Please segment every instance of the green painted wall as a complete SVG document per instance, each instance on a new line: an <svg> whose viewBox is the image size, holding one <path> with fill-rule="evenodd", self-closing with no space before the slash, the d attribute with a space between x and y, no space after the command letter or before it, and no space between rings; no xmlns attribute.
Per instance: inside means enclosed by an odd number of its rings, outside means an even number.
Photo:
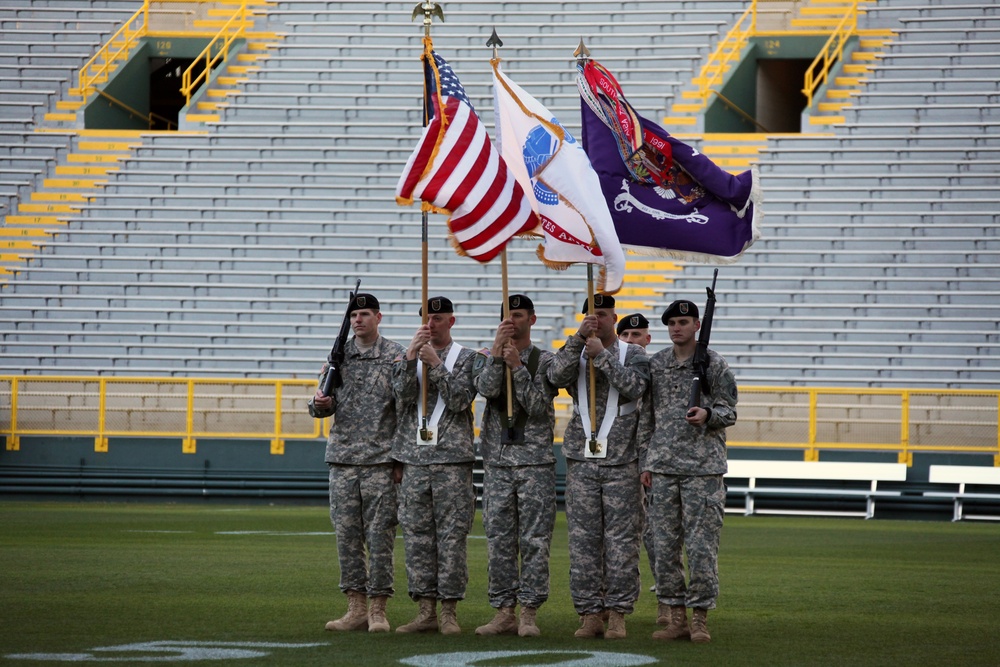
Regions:
<svg viewBox="0 0 1000 667"><path fill-rule="evenodd" d="M149 115L150 69L148 44L142 44L127 62L114 73L110 81L100 87L102 91L143 115ZM142 130L147 129L147 123L142 116L131 113L101 95L95 95L84 111L84 126L89 129L119 129Z"/></svg>
<svg viewBox="0 0 1000 667"><path fill-rule="evenodd" d="M720 92L731 104L742 110L750 117L754 116L756 105L756 74L758 54L757 44L751 44L745 51L738 65L730 73ZM756 131L756 126L715 95L712 103L706 108L704 126L705 132L718 133L751 133Z"/></svg>
<svg viewBox="0 0 1000 667"><path fill-rule="evenodd" d="M209 42L208 38L144 38L139 46L126 63L115 72L110 80L100 88L103 92L135 110L142 116L134 114L100 95L95 95L84 110L84 127L88 129L118 129L141 130L149 129L144 117L150 113L150 95L151 59L166 57L193 59L201 53Z"/></svg>
<svg viewBox="0 0 1000 667"><path fill-rule="evenodd" d="M774 59L813 59L819 54L828 38L824 36L809 36L795 37L755 37L744 51L739 63L727 76L720 94L751 117L755 116L757 105L757 72L759 60ZM705 112L704 131L713 133L722 132L758 132L757 126L743 117L718 96L714 96Z"/></svg>

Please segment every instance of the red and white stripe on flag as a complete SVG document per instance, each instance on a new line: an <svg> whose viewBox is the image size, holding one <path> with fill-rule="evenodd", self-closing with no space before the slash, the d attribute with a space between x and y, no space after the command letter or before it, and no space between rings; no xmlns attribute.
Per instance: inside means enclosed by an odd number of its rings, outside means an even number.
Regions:
<svg viewBox="0 0 1000 667"><path fill-rule="evenodd" d="M471 106L457 97L441 96L441 106L436 103L434 117L425 129L417 148L409 159L397 186L397 202L410 205L415 197L432 205L435 210L450 215L448 225L455 243L461 248L461 252L481 262L488 262L498 255L513 236L531 232L537 227L537 218L523 190L492 143L485 129Z"/></svg>

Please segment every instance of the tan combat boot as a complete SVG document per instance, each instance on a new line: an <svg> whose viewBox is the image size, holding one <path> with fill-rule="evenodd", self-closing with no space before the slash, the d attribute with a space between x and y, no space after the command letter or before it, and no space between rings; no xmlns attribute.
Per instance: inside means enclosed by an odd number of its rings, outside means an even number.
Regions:
<svg viewBox="0 0 1000 667"><path fill-rule="evenodd" d="M398 627L396 633L406 633L429 632L438 631L438 621L436 611L436 598L424 597L418 599L419 610L415 619L409 623Z"/></svg>
<svg viewBox="0 0 1000 667"><path fill-rule="evenodd" d="M518 633L518 622L515 616L515 611L514 607L501 607L497 611L494 617L488 624L478 627L475 631L475 635L486 636L492 636Z"/></svg>
<svg viewBox="0 0 1000 667"><path fill-rule="evenodd" d="M518 632L518 635L522 637L534 637L540 635L540 631L536 624L536 616L537 608L525 607L521 610Z"/></svg>
<svg viewBox="0 0 1000 667"><path fill-rule="evenodd" d="M673 640L685 638L691 636L691 631L688 624L686 607L682 606L667 606L665 627L653 633L652 638L658 640Z"/></svg>
<svg viewBox="0 0 1000 667"><path fill-rule="evenodd" d="M457 600L452 599L450 600L442 600L441 606L440 625L440 633L444 635L456 635L461 633L461 629L457 622Z"/></svg>
<svg viewBox="0 0 1000 667"><path fill-rule="evenodd" d="M346 591L349 603L347 612L339 619L327 623L325 629L331 631L347 631L368 629L368 622L367 599L364 593L356 591Z"/></svg>
<svg viewBox="0 0 1000 667"><path fill-rule="evenodd" d="M582 618L582 626L573 634L577 638L591 638L603 636L604 632L604 625L600 614L585 614Z"/></svg>
<svg viewBox="0 0 1000 667"><path fill-rule="evenodd" d="M622 613L612 610L609 615L608 625L607 630L604 635L605 639L622 639L626 637L625 619Z"/></svg>
<svg viewBox="0 0 1000 667"><path fill-rule="evenodd" d="M692 615L690 637L692 642L697 643L708 643L712 640L707 628L707 610L702 608L693 608Z"/></svg>
<svg viewBox="0 0 1000 667"><path fill-rule="evenodd" d="M371 598L368 614L368 630L370 633L379 632L390 632L390 626L386 617L386 612L387 596L379 596Z"/></svg>
<svg viewBox="0 0 1000 667"><path fill-rule="evenodd" d="M670 605L663 603L658 603L657 608L657 613L656 624L660 626L665 626L669 624L670 620Z"/></svg>

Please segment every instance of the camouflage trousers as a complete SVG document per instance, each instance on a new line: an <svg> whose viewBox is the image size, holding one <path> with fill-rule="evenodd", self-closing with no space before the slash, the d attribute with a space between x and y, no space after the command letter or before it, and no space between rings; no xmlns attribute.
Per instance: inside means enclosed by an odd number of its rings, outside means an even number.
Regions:
<svg viewBox="0 0 1000 667"><path fill-rule="evenodd" d="M468 581L467 550L467 537L470 532L475 512L475 492L473 486L473 463L422 465L405 464L400 491L400 523L404 539L408 592L411 598L463 599Z"/></svg>
<svg viewBox="0 0 1000 667"><path fill-rule="evenodd" d="M340 575L340 590L345 591L359 591L371 596L391 596L393 592L394 564L393 558L397 521L397 492L392 477L392 464L370 465L347 465L329 464L330 517L336 533Z"/></svg>
<svg viewBox="0 0 1000 667"><path fill-rule="evenodd" d="M652 523L649 518L649 508L651 496L651 490L641 486L642 500L642 543L645 549L654 584L656 580L656 562L653 538Z"/></svg>
<svg viewBox="0 0 1000 667"><path fill-rule="evenodd" d="M512 607L519 602L524 607L538 608L547 600L549 592L549 559L556 512L555 499L555 464L510 467L485 465L483 500L483 516L488 545L489 602L493 608Z"/></svg>
<svg viewBox="0 0 1000 667"><path fill-rule="evenodd" d="M575 610L579 614L597 614L605 608L627 614L631 613L638 598L640 585L639 570L641 520L639 470L636 462L615 466L605 466L589 461L567 460L566 499L566 512L569 536L570 568L570 588Z"/></svg>
<svg viewBox="0 0 1000 667"><path fill-rule="evenodd" d="M698 476L673 476L654 473L650 517L653 527L656 556L657 594L659 602L674 606L714 609L719 590L718 553L725 506L726 490L722 475ZM684 556L686 552L690 581L685 586Z"/></svg>

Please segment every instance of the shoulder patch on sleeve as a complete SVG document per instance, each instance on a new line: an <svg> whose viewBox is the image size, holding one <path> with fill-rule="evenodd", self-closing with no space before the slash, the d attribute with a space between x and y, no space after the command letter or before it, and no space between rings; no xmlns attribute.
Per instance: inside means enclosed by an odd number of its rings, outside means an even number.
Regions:
<svg viewBox="0 0 1000 667"><path fill-rule="evenodd" d="M489 351L485 349L479 351L475 356L472 369L474 374L478 374L485 366L490 356Z"/></svg>

